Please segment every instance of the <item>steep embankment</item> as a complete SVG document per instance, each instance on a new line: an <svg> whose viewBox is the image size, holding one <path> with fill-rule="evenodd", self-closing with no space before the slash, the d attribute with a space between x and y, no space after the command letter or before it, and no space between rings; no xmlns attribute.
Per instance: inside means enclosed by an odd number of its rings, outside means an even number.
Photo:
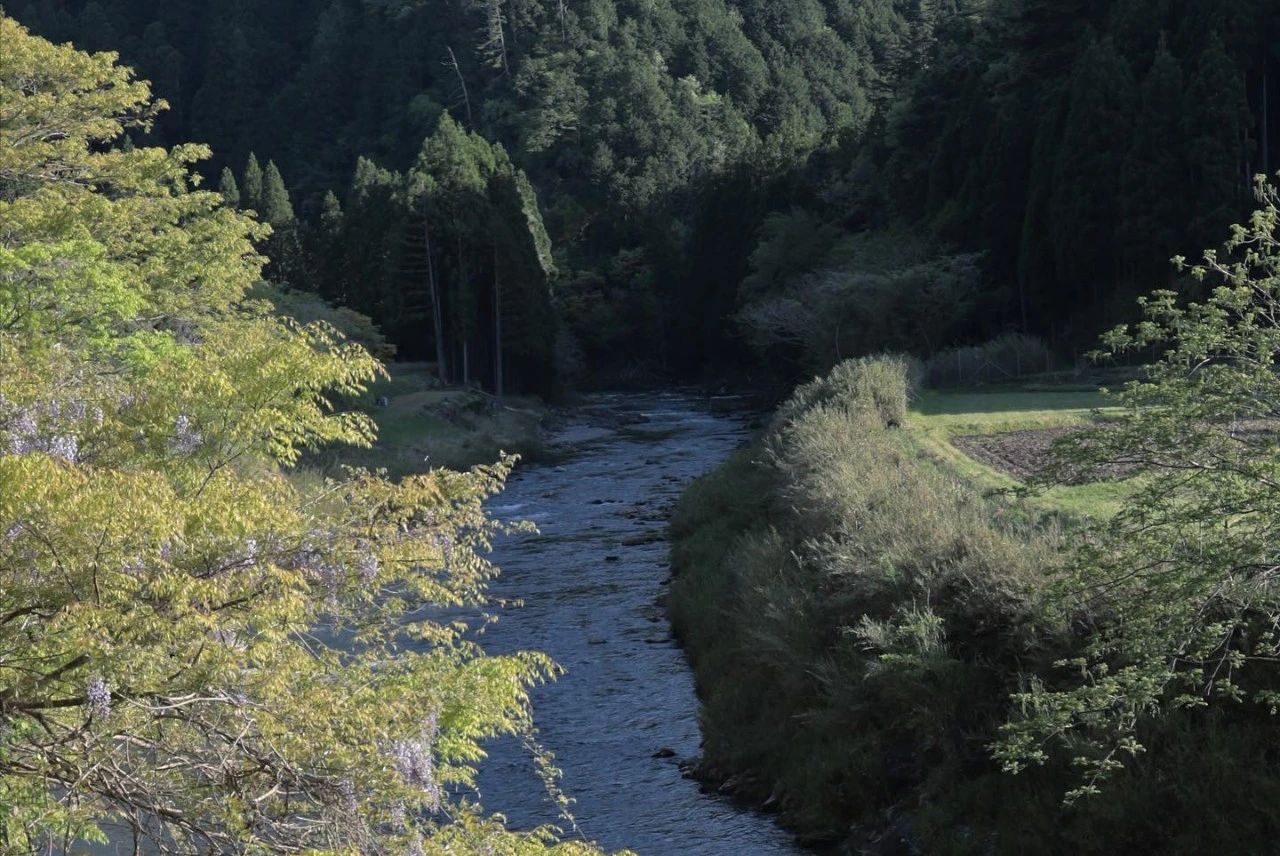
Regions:
<svg viewBox="0 0 1280 856"><path fill-rule="evenodd" d="M1080 649L1072 632L1044 608L1045 592L1069 542L1030 505L982 497L976 461L961 467L939 452L939 421L907 413L906 366L891 359L852 361L797 391L760 438L686 492L673 519L672 619L694 664L704 705L704 775L710 780L780 811L804 838L837 843L845 853L975 853L1253 852L1277 830L1265 805L1280 789L1270 767L1274 732L1262 714L1241 708L1179 713L1139 726L1149 752L1128 762L1099 799L1062 806L1074 772L1057 762L1014 776L1002 772L989 749L1016 710L1010 698L1033 675L1056 675L1051 663ZM1069 413L1038 421L1078 418Z"/></svg>

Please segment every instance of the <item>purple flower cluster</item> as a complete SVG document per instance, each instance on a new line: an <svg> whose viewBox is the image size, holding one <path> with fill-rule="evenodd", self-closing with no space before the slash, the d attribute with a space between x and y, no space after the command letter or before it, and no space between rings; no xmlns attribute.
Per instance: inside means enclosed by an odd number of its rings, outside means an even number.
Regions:
<svg viewBox="0 0 1280 856"><path fill-rule="evenodd" d="M111 713L111 693L107 682L100 676L95 675L87 682L85 690L85 705L89 713L93 716L100 719L106 718Z"/></svg>
<svg viewBox="0 0 1280 856"><path fill-rule="evenodd" d="M84 401L63 402L55 401L23 407L12 403L0 394L0 436L7 435L0 449L16 456L37 453L42 453L69 463L77 462L80 455L80 439L74 427L91 420L98 427L104 422L101 407L90 408Z"/></svg>
<svg viewBox="0 0 1280 856"><path fill-rule="evenodd" d="M427 796L428 806L433 811L438 811L441 803L441 791L437 779L433 752L438 730L438 716L433 712L423 723L422 729L417 737L393 742L391 749L390 756L397 771L408 785L422 790Z"/></svg>
<svg viewBox="0 0 1280 856"><path fill-rule="evenodd" d="M366 551L360 556L358 569L361 577L365 582L372 582L376 577L380 568L378 556L364 547Z"/></svg>
<svg viewBox="0 0 1280 856"><path fill-rule="evenodd" d="M174 434L170 442L170 448L178 454L187 455L191 454L197 450L203 442L203 436L194 430L189 415L181 414L175 419Z"/></svg>
<svg viewBox="0 0 1280 856"><path fill-rule="evenodd" d="M376 579L381 567L379 558L369 542L361 540L355 544L356 556L343 556L335 533L316 529L308 533L299 546L289 551L281 560L282 566L294 570L302 570L311 581L318 583L325 589L330 597L334 597L353 571L365 582L370 583Z"/></svg>

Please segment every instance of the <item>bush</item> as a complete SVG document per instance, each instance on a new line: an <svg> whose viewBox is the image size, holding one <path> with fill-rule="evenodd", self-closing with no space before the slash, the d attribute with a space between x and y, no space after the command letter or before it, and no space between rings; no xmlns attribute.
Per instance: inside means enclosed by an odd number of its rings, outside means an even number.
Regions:
<svg viewBox="0 0 1280 856"><path fill-rule="evenodd" d="M783 406L762 441L689 490L673 521L677 574L670 601L674 621L694 660L706 705L706 772L748 772L737 779L753 796L778 796L791 819L811 835L845 837L852 826L872 826L905 794L931 791L966 768L999 775L976 734L994 734L1019 672L1040 658L1045 630L1033 621L1032 607L1043 569L1055 563L1054 545L1048 537L1000 522L980 496L916 457L898 429L907 408L909 362L896 356L850 361L802 388Z"/></svg>
<svg viewBox="0 0 1280 856"><path fill-rule="evenodd" d="M998 382L1052 371L1054 367L1053 355L1042 339L1021 334L1012 333L1002 335L982 345L951 349L940 352L926 361L923 367L923 383L930 387L949 387Z"/></svg>
<svg viewBox="0 0 1280 856"><path fill-rule="evenodd" d="M672 522L674 579L669 601L672 619L692 658L704 707L704 776L747 797L779 808L806 837L843 842L842 852L961 854L1059 854L1268 852L1280 829L1273 807L1280 784L1274 773L1274 719L1259 705L1218 705L1132 719L1136 738L1149 748L1109 779L1105 798L1063 806L1063 796L1079 780L1080 768L1061 752L1013 777L992 756L1004 723L1036 708L1009 700L1028 687L1071 688L1054 662L1080 656L1099 615L1088 621L1052 606L1065 577L1063 539L1037 526L1019 506L988 501L922 456L901 424L912 363L897 357L850 361L794 392L761 438L685 492ZM1072 747L1084 746L1084 728L1064 731ZM1172 596L1141 608L1149 611L1176 606ZM1241 691L1272 689L1265 681Z"/></svg>

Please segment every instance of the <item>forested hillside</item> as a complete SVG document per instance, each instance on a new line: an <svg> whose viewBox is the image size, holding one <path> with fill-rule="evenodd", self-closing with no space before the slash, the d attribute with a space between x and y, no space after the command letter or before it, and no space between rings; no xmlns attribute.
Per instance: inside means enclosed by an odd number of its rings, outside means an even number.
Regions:
<svg viewBox="0 0 1280 856"><path fill-rule="evenodd" d="M1280 6L1269 0L1020 0L994 3L986 15L954 19L940 32L926 65L893 113L876 169L899 216L926 225L937 238L967 249L984 251L988 282L997 288L1002 321L1035 333L1087 343L1104 323L1129 312L1135 296L1173 281L1169 258L1213 246L1252 201L1253 176L1280 168L1280 139L1277 135Z"/></svg>
<svg viewBox="0 0 1280 856"><path fill-rule="evenodd" d="M162 143L194 137L214 144L211 178L229 165L242 183L247 156L274 162L290 191L314 265L276 271L374 314L408 354L433 355L430 310L410 293L424 290L421 259L412 201L390 206L377 195L399 196L400 174L413 169L425 138L436 132L443 115L503 148L532 181L559 261L559 309L572 338L561 337L567 367L635 362L685 371L710 359L732 334L725 323L759 217L769 205L772 178L803 166L812 153L860 140L897 79L900 53L922 37L900 3L817 0L785 4L712 1L669 3L508 0L416 3L307 0L270 4L239 2L92 2L40 3L15 9L17 17L53 39L122 52L174 107L155 133ZM490 327L477 319L474 296L458 294L457 325ZM482 277L473 265L450 282Z"/></svg>
<svg viewBox="0 0 1280 856"><path fill-rule="evenodd" d="M1133 296L1172 281L1168 258L1212 243L1247 204L1252 175L1277 166L1275 0L805 0L783 4L733 0L649 3L596 0L296 0L272 3L49 1L18 5L17 17L52 38L123 53L174 107L152 137L165 144L192 137L215 145L210 178L227 166L242 184L250 154L292 198L297 237L277 238L273 275L374 315L408 356L440 357L493 387L496 343L508 337L529 373L515 382L547 391L554 373L571 380L609 377L609 367L643 366L648 377L765 365L785 379L855 353L891 347L927 354L1013 330L1045 338L1063 354L1087 345L1108 322L1128 315ZM486 216L438 225L466 245L426 247L432 213L413 171L421 172L423 140L435 136L437 157L467 160L472 132L500 149L535 191L557 272L515 250L507 276L517 292L503 301L486 244L507 244ZM886 322L884 335L867 335L868 315ZM796 303L818 308L817 317L796 317ZM277 204L265 219L293 223ZM463 133L440 127L447 114Z"/></svg>

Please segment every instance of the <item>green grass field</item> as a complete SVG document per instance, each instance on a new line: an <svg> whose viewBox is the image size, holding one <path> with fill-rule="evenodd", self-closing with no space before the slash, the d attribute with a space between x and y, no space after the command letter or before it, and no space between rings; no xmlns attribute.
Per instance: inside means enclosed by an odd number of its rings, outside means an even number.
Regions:
<svg viewBox="0 0 1280 856"><path fill-rule="evenodd" d="M390 378L375 383L356 406L371 415L378 425L378 441L372 450L346 449L318 455L322 467L340 464L371 468L385 468L393 477L422 471L429 467L465 468L478 463L493 462L502 450L534 458L541 449L542 424L548 413L540 399L512 396L499 400L482 392L451 387L441 388L435 380L432 365L423 363L389 363ZM376 404L380 397L388 399L385 407Z"/></svg>
<svg viewBox="0 0 1280 856"><path fill-rule="evenodd" d="M1081 426L1108 413L1107 400L1097 391L1075 387L1041 387L1029 385L1005 389L925 391L916 396L907 419L908 436L924 455L985 491L1000 491L1020 486L1017 478L972 457L953 444L953 437ZM1095 517L1113 513L1132 486L1124 482L1099 482L1087 484L1056 487L1027 500L1037 510Z"/></svg>

